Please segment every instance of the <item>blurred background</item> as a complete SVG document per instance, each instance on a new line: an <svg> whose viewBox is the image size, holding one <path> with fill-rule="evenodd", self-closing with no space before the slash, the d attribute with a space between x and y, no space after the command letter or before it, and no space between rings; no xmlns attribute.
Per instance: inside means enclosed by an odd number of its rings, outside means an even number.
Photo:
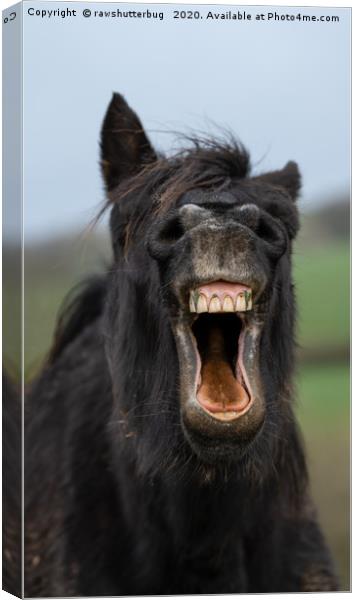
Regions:
<svg viewBox="0 0 357 600"><path fill-rule="evenodd" d="M350 128L350 13L349 9L273 7L279 13L339 15L338 23L199 21L172 20L173 5L150 5L150 10L164 13L164 20L130 21L85 19L43 20L24 15L24 201L25 267L25 366L27 382L37 373L49 348L58 311L67 292L87 274L103 270L110 260L110 247L105 220L93 230L89 226L105 198L98 165L100 124L113 90L121 92L138 113L155 146L166 152L178 147L175 132L201 131L211 133L222 125L238 135L251 153L254 174L282 167L290 158L298 162L304 179L300 204L303 224L295 248L293 265L299 311L298 328L299 357L297 377L297 413L306 441L313 493L324 529L334 555L344 591L349 589L350 398L349 385L349 339L350 317L349 294L350 255L349 248ZM19 350L10 315L20 300L17 285L18 252L10 225L4 233L4 259L9 268L5 269L4 317L5 355L8 362L17 363ZM250 6L245 9L252 14L272 9ZM36 2L39 8L52 8L47 2ZM205 15L210 7L184 7L195 8ZM72 1L71 6L81 12L81 6ZM221 6L219 12L238 9ZM149 8L136 4L136 10ZM123 11L131 5L120 5Z"/></svg>

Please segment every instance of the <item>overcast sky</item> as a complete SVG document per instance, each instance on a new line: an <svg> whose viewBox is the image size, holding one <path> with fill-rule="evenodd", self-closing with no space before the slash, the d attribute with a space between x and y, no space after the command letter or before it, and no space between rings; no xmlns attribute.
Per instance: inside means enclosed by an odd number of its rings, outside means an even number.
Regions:
<svg viewBox="0 0 357 600"><path fill-rule="evenodd" d="M234 131L250 151L256 172L281 167L291 158L299 162L304 182L302 205L305 210L348 191L349 182L350 14L347 9L245 7L252 16L250 21L206 20L207 12L235 11L232 7L196 6L203 18L198 20L173 19L174 5L123 5L86 3L91 10L126 9L160 11L164 13L164 20L152 20L82 17L83 4L75 3L24 2L24 138L25 228L27 242L50 237L84 227L95 214L104 196L98 165L98 140L101 121L113 91L120 91L140 116L154 143L162 150L169 151L175 138L164 130L207 130L212 121ZM337 15L340 22L256 21L255 14L270 11L281 14ZM26 14L30 7L52 10L56 8L77 10L77 17L37 17Z"/></svg>

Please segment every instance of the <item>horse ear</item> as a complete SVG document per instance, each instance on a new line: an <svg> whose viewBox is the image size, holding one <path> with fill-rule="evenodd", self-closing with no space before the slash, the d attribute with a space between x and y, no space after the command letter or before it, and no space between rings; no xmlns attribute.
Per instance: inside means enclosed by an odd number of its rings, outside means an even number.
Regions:
<svg viewBox="0 0 357 600"><path fill-rule="evenodd" d="M101 133L101 168L107 191L113 190L123 179L137 173L144 165L156 160L156 155L136 114L129 106L122 95L114 93L103 122Z"/></svg>
<svg viewBox="0 0 357 600"><path fill-rule="evenodd" d="M254 178L256 180L281 187L288 191L294 201L296 200L301 186L301 175L297 164L293 161L289 161L282 170L273 171Z"/></svg>

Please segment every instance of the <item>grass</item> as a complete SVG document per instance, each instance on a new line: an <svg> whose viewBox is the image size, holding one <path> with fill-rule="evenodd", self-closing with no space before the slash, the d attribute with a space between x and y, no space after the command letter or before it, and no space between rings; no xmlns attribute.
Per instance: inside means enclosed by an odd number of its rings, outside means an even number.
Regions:
<svg viewBox="0 0 357 600"><path fill-rule="evenodd" d="M345 429L349 424L349 369L347 365L342 364L332 364L325 366L318 366L304 367L300 372L298 379L298 413L303 427L307 430L312 429L315 433L318 429L322 433L327 433L331 430L336 431L337 428Z"/></svg>
<svg viewBox="0 0 357 600"><path fill-rule="evenodd" d="M293 262L299 312L298 329L298 338L302 346L312 349L327 345L336 348L348 344L350 323L349 276L349 246L347 241L332 241L327 244L313 248L309 247L304 249L301 244L297 246Z"/></svg>
<svg viewBox="0 0 357 600"><path fill-rule="evenodd" d="M75 282L63 276L52 281L49 286L47 282L38 280L35 285L29 285L25 287L27 291L25 305L25 374L27 379L38 370L45 355L51 345L54 328L59 310L67 291L71 289Z"/></svg>
<svg viewBox="0 0 357 600"><path fill-rule="evenodd" d="M310 474L312 493L317 506L321 523L336 562L341 581L341 588L348 591L350 568L349 562L350 498L350 415L349 368L346 364L336 365L329 365L304 367L299 373L297 414L305 438Z"/></svg>

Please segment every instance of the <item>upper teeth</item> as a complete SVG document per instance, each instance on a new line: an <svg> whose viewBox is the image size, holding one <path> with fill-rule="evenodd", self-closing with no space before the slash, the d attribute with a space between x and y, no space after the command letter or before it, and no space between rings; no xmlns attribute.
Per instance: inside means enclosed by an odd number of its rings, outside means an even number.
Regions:
<svg viewBox="0 0 357 600"><path fill-rule="evenodd" d="M207 312L208 310L207 302L206 297L202 294L201 293L198 297L196 308L197 309L192 312L199 312L197 313Z"/></svg>
<svg viewBox="0 0 357 600"><path fill-rule="evenodd" d="M205 294L200 293L196 290L190 291L190 298L189 302L190 312L201 313L207 312L211 313L226 312L244 312L252 309L252 294L251 290L245 290L233 296L228 294L224 295L223 302L217 295L213 295L211 298L207 298Z"/></svg>

